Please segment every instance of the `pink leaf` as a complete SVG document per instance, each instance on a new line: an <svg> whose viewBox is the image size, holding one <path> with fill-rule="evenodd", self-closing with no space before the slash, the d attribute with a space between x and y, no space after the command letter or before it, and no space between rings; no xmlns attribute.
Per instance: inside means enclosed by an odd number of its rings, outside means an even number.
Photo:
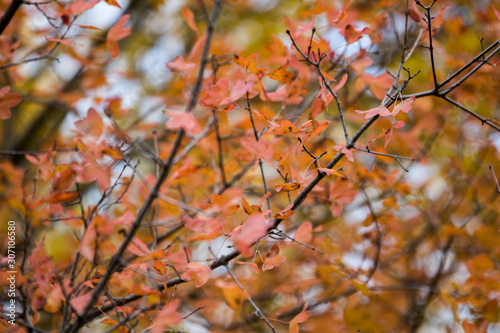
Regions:
<svg viewBox="0 0 500 333"><path fill-rule="evenodd" d="M401 111L405 113L408 113L411 109L411 105L415 100L415 96L411 96L413 97L408 98L400 103L394 107L393 111L390 115L395 116Z"/></svg>
<svg viewBox="0 0 500 333"><path fill-rule="evenodd" d="M395 128L400 128L404 126L405 126L405 122L403 121L398 121L394 123L393 126Z"/></svg>
<svg viewBox="0 0 500 333"><path fill-rule="evenodd" d="M298 241L305 243L311 242L312 238L312 223L308 221L303 223L302 223L296 231L294 235L294 238Z"/></svg>
<svg viewBox="0 0 500 333"><path fill-rule="evenodd" d="M169 118L166 124L166 128L169 129L176 130L182 128L187 132L195 135L200 132L200 128L196 119L191 113L171 111L165 111L165 113Z"/></svg>
<svg viewBox="0 0 500 333"><path fill-rule="evenodd" d="M110 53L113 58L117 58L119 55L119 47L117 41L121 40L131 34L131 28L127 27L124 27L124 25L128 20L130 18L130 14L126 14L121 16L115 25L111 27L107 35L107 46Z"/></svg>
<svg viewBox="0 0 500 333"><path fill-rule="evenodd" d="M182 280L189 281L194 280L195 287L198 288L204 285L209 279L211 271L210 267L195 262L191 262L187 264L188 270L181 276Z"/></svg>
<svg viewBox="0 0 500 333"><path fill-rule="evenodd" d="M21 97L19 94L15 93L9 93L10 89L10 86L6 86L1 89L0 90L0 119L7 119L11 117L11 113L10 108L14 107L15 106L21 102Z"/></svg>
<svg viewBox="0 0 500 333"><path fill-rule="evenodd" d="M387 108L383 106L378 106L380 107L373 108L366 111L355 110L356 113L361 114L365 114L365 119L368 119L373 117L377 115L381 116L387 116L391 115L391 113Z"/></svg>
<svg viewBox="0 0 500 333"><path fill-rule="evenodd" d="M173 61L169 62L165 65L173 72L186 71L190 71L196 67L196 64L186 62L182 57L178 57Z"/></svg>
<svg viewBox="0 0 500 333"><path fill-rule="evenodd" d="M235 245L236 249L245 255L251 255L250 247L258 240L267 234L267 231L270 226L263 215L251 215L248 219L243 225L238 227L233 230L230 235L234 238L233 242Z"/></svg>
<svg viewBox="0 0 500 333"><path fill-rule="evenodd" d="M344 86L348 78L348 74L346 74L348 73L344 74L339 82L332 90L335 92L336 92Z"/></svg>

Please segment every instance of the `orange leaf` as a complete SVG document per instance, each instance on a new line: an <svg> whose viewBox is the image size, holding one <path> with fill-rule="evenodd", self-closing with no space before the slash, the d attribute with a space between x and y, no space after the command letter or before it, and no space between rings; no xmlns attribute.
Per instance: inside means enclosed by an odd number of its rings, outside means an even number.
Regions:
<svg viewBox="0 0 500 333"><path fill-rule="evenodd" d="M307 301L304 305L303 309L290 323L289 329L289 333L297 333L299 332L299 328L298 323L302 323L306 321L309 317L309 311L306 311L308 305Z"/></svg>
<svg viewBox="0 0 500 333"><path fill-rule="evenodd" d="M366 27L360 31L355 30L355 28L350 24L348 24L345 28L343 32L343 35L347 43L347 44L351 44L357 41L363 37L363 35L367 34L369 32L369 28L367 27Z"/></svg>
<svg viewBox="0 0 500 333"><path fill-rule="evenodd" d="M113 58L117 58L119 55L119 47L117 41L121 40L131 34L131 28L127 27L124 27L124 25L128 20L130 18L130 14L125 14L119 18L117 22L114 26L109 29L107 36L107 46L110 53Z"/></svg>
<svg viewBox="0 0 500 333"><path fill-rule="evenodd" d="M103 324L115 325L118 322L109 318L106 318L101 321L99 322Z"/></svg>
<svg viewBox="0 0 500 333"><path fill-rule="evenodd" d="M190 28L197 33L199 33L198 29L196 25L194 14L185 4L184 9L181 10L181 14L184 19Z"/></svg>
<svg viewBox="0 0 500 333"><path fill-rule="evenodd" d="M263 271L270 270L283 264L286 260L286 259L283 255L279 254L266 259L265 258L264 264L263 262L262 269Z"/></svg>
<svg viewBox="0 0 500 333"><path fill-rule="evenodd" d="M169 118L165 126L168 129L176 130L181 128L185 130L186 132L194 135L198 134L201 130L196 119L192 113L171 111L163 111Z"/></svg>
<svg viewBox="0 0 500 333"><path fill-rule="evenodd" d="M343 175L335 170L326 168L318 168L318 170L324 172L328 175L333 175L331 174L341 177L345 178L347 177Z"/></svg>
<svg viewBox="0 0 500 333"><path fill-rule="evenodd" d="M0 90L0 119L8 119L11 117L11 113L10 108L14 107L15 106L21 102L21 97L19 94L15 93L9 93L10 89L10 86L6 86L1 89Z"/></svg>
<svg viewBox="0 0 500 333"><path fill-rule="evenodd" d="M295 133L300 132L300 129L295 126L288 120L283 120L285 121L282 121L280 126L276 128L273 129L273 131L279 135L284 135L290 133Z"/></svg>
<svg viewBox="0 0 500 333"><path fill-rule="evenodd" d="M312 223L308 221L303 223L302 223L296 231L294 235L294 239L301 242L306 243L310 242L312 239Z"/></svg>
<svg viewBox="0 0 500 333"><path fill-rule="evenodd" d="M71 41L66 39L62 39L53 37L48 37L46 36L45 38L50 41L60 43L68 46L72 46L74 43Z"/></svg>
<svg viewBox="0 0 500 333"><path fill-rule="evenodd" d="M79 194L78 193L78 192L56 192L49 196L49 197L46 201L46 202L51 203L55 203L68 202L73 200L77 198Z"/></svg>
<svg viewBox="0 0 500 333"><path fill-rule="evenodd" d="M294 74L286 70L286 69L289 65L289 64L288 60L285 64L276 69L269 72L267 76L272 79L281 82L285 83L291 80L294 76Z"/></svg>
<svg viewBox="0 0 500 333"><path fill-rule="evenodd" d="M194 280L195 287L198 288L202 286L209 280L211 271L210 267L195 262L191 262L187 264L188 270L181 276L182 280L187 281Z"/></svg>
<svg viewBox="0 0 500 333"><path fill-rule="evenodd" d="M121 9L121 7L117 1L115 0L105 0L106 3L111 6L114 6Z"/></svg>
<svg viewBox="0 0 500 333"><path fill-rule="evenodd" d="M262 211L261 207L257 205L249 205L247 201L243 198L242 199L242 207L246 214L251 215L257 213L261 213Z"/></svg>
<svg viewBox="0 0 500 333"><path fill-rule="evenodd" d="M289 192L296 190L300 188L301 184L297 182L294 182L290 183L286 183L279 185L275 186L275 190L278 192L282 191Z"/></svg>
<svg viewBox="0 0 500 333"><path fill-rule="evenodd" d="M154 321L154 325L150 333L160 333L164 332L166 328L171 327L178 324L182 320L182 316L179 314L178 309L180 306L180 299L174 299L157 314Z"/></svg>
<svg viewBox="0 0 500 333"><path fill-rule="evenodd" d="M478 326L466 319L462 323L462 329L463 327L465 333L487 333L489 324L488 320L485 319L480 322Z"/></svg>

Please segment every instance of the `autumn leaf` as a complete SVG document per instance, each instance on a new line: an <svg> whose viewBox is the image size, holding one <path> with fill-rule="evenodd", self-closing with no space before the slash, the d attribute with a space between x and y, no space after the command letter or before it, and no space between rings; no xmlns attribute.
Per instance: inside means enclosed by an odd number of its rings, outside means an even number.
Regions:
<svg viewBox="0 0 500 333"><path fill-rule="evenodd" d="M262 266L262 271L270 270L283 264L286 260L286 259L283 255L279 254L280 250L278 246L277 245L273 245L273 246L268 252L265 257L264 262Z"/></svg>
<svg viewBox="0 0 500 333"><path fill-rule="evenodd" d="M286 69L289 65L289 64L288 60L285 64L274 70L270 71L267 75L268 77L272 79L280 82L285 83L291 80L294 76L294 74L286 70Z"/></svg>
<svg viewBox="0 0 500 333"><path fill-rule="evenodd" d="M401 111L405 113L408 113L411 109L411 105L415 100L415 96L411 96L413 97L408 98L400 103L394 106L393 112L390 114L393 116L395 116Z"/></svg>
<svg viewBox="0 0 500 333"><path fill-rule="evenodd" d="M63 44L68 46L72 46L74 43L71 41L67 39L63 39L52 37L50 37L46 36L45 38L49 41L50 41Z"/></svg>
<svg viewBox="0 0 500 333"><path fill-rule="evenodd" d="M175 298L168 305L164 306L162 310L155 316L154 324L151 330L151 333L163 333L168 328L174 326L178 324L182 321L182 317L178 310L181 303L180 299Z"/></svg>
<svg viewBox="0 0 500 333"><path fill-rule="evenodd" d="M9 119L11 116L11 112L10 108L14 107L15 106L21 102L21 97L19 94L15 93L9 93L10 89L10 86L6 86L1 89L0 90L0 119Z"/></svg>
<svg viewBox="0 0 500 333"><path fill-rule="evenodd" d="M368 119L378 115L382 117L391 115L391 112L385 107L381 105L375 108L370 109L366 111L355 110L356 113L361 114L365 114L365 119Z"/></svg>
<svg viewBox="0 0 500 333"><path fill-rule="evenodd" d="M342 174L335 170L326 168L318 168L318 170L323 172L327 174L328 175L333 175L331 174L344 178L346 178L346 176Z"/></svg>
<svg viewBox="0 0 500 333"><path fill-rule="evenodd" d="M128 20L130 18L130 14L125 14L119 18L115 25L109 29L106 39L108 49L110 53L113 58L117 58L120 52L119 50L118 41L130 35L131 33L131 28L127 27L124 27L124 25Z"/></svg>
<svg viewBox="0 0 500 333"><path fill-rule="evenodd" d="M189 71L195 68L196 68L196 64L187 62L181 57L179 55L175 60L167 63L166 66L173 72L185 71Z"/></svg>
<svg viewBox="0 0 500 333"><path fill-rule="evenodd" d="M210 267L195 262L191 262L187 264L188 270L182 274L181 278L185 281L189 281L194 280L195 287L198 288L202 286L209 280L211 271Z"/></svg>
<svg viewBox="0 0 500 333"><path fill-rule="evenodd" d="M289 333L298 333L299 331L299 325L297 324L305 322L309 317L309 311L306 311L308 304L306 301L301 312L295 317L294 317L290 323L289 328Z"/></svg>
<svg viewBox="0 0 500 333"><path fill-rule="evenodd" d="M279 135L284 135L290 133L297 133L301 131L300 129L295 126L288 120L283 120L280 125L279 127L273 129L273 131Z"/></svg>
<svg viewBox="0 0 500 333"><path fill-rule="evenodd" d="M198 28L197 28L195 20L194 13L185 5L183 9L181 10L181 14L184 19L188 25L192 30L198 34L199 34Z"/></svg>
<svg viewBox="0 0 500 333"><path fill-rule="evenodd" d="M88 293L84 294L70 300L70 303L73 309L74 309L78 312L76 313L82 313L84 309L89 301L92 295L92 291Z"/></svg>
<svg viewBox="0 0 500 333"><path fill-rule="evenodd" d="M369 28L367 27L364 28L360 31L356 30L351 24L347 24L343 32L343 35L347 43L347 44L351 44L357 41L363 37L363 35L367 34L369 32Z"/></svg>
<svg viewBox="0 0 500 333"><path fill-rule="evenodd" d="M290 183L285 183L280 185L276 185L275 188L276 191L279 192L281 191L288 192L294 191L300 188L301 184L297 182L292 182Z"/></svg>
<svg viewBox="0 0 500 333"><path fill-rule="evenodd" d="M251 215L245 223L241 226L236 227L229 235L233 238L233 243L238 251L245 255L251 255L250 247L258 240L267 234L268 229L270 226L266 219L263 215Z"/></svg>
<svg viewBox="0 0 500 333"><path fill-rule="evenodd" d="M254 53L246 57L242 57L237 55L237 54L234 55L234 59L235 63L244 68L248 68L249 71L254 74L263 74L266 70L266 68L258 68L257 66L257 62L259 57L259 53Z"/></svg>
<svg viewBox="0 0 500 333"><path fill-rule="evenodd" d="M488 320L484 319L477 325L473 323L466 319L462 323L462 327L465 333L487 333L489 324Z"/></svg>
<svg viewBox="0 0 500 333"><path fill-rule="evenodd" d="M171 111L165 110L164 112L169 118L165 125L166 128L174 130L183 129L189 134L196 135L200 133L201 129L196 119L192 113L184 112Z"/></svg>
<svg viewBox="0 0 500 333"><path fill-rule="evenodd" d="M295 240L305 243L309 243L312 239L312 223L308 221L304 222L303 222L295 232L294 237Z"/></svg>
<svg viewBox="0 0 500 333"><path fill-rule="evenodd" d="M229 308L235 311L239 310L243 304L243 302L247 299L246 295L236 283L232 282L226 282L218 278L215 283L216 286L222 290L223 296L225 301Z"/></svg>
<svg viewBox="0 0 500 333"><path fill-rule="evenodd" d="M246 214L250 215L258 213L262 213L262 210L260 206L258 205L249 205L247 201L243 198L242 199L242 206Z"/></svg>
<svg viewBox="0 0 500 333"><path fill-rule="evenodd" d="M92 8L98 3L101 1L99 0L90 0L92 1L77 0L76 2L69 4L66 8L62 8L59 4L59 16L66 15L72 16L73 15L79 15L88 10Z"/></svg>
<svg viewBox="0 0 500 333"><path fill-rule="evenodd" d="M351 162L354 162L354 158L351 150L346 148L345 146L339 145L335 145L334 148L335 149L339 152L345 155L347 159Z"/></svg>
<svg viewBox="0 0 500 333"><path fill-rule="evenodd" d="M87 116L82 120L77 120L74 124L77 129L83 134L90 136L94 138L98 138L102 135L104 126L101 116L97 112L94 108L90 108L87 113Z"/></svg>
<svg viewBox="0 0 500 333"><path fill-rule="evenodd" d="M121 9L122 8L119 4L117 0L105 0L105 1L108 5L116 7Z"/></svg>

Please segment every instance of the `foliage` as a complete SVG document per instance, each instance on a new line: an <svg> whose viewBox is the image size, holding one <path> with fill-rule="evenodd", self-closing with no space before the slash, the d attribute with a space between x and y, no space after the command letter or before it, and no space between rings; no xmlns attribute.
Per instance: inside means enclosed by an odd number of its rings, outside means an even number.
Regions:
<svg viewBox="0 0 500 333"><path fill-rule="evenodd" d="M6 314L7 296L0 324L3 331L60 332L185 332L287 332L385 332L450 331L481 332L499 327L500 187L499 57L500 5L491 1L237 1L131 1L119 0L23 1L0 2L0 109L2 144L0 155L0 195L2 260L1 283L7 295L9 271L15 270L16 317L14 326ZM8 267L8 221L15 221L16 267Z"/></svg>

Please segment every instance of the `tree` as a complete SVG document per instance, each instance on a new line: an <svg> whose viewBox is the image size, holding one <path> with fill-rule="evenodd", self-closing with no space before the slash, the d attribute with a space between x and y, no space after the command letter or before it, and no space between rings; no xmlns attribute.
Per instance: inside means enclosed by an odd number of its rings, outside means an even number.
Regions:
<svg viewBox="0 0 500 333"><path fill-rule="evenodd" d="M185 1L12 1L2 1L0 25L0 112L3 140L0 155L2 238L1 282L4 290L1 330L39 332L166 332L299 332L387 332L450 331L481 332L499 329L499 198L500 144L498 59L500 15L493 2L443 1Z"/></svg>

